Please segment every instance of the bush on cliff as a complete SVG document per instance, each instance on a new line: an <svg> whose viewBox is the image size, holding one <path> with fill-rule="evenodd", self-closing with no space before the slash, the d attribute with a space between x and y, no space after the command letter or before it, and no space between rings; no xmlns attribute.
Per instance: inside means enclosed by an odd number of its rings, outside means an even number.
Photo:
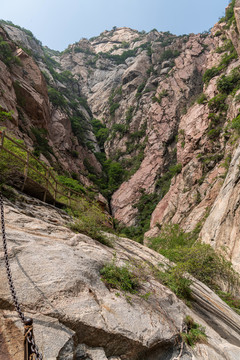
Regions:
<svg viewBox="0 0 240 360"><path fill-rule="evenodd" d="M150 240L150 247L175 263L176 265L169 268L169 270L164 272L160 270L159 276L164 282L168 286L179 296L189 299L190 291L186 291L191 283L191 280L185 278L186 273L190 274L207 285L215 291L219 291L222 280L231 291L232 286L240 283L239 275L233 270L231 263L224 259L222 255L215 252L213 248L209 245L200 243L196 241L199 233L200 225L194 231L186 233L177 225L175 224L171 225L164 225L159 236ZM186 282L187 279L189 283Z"/></svg>

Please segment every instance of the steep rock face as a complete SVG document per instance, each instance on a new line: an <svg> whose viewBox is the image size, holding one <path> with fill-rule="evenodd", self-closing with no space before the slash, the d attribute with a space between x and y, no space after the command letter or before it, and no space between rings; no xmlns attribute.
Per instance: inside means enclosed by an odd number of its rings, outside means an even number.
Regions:
<svg viewBox="0 0 240 360"><path fill-rule="evenodd" d="M86 176L87 172L83 163L84 159L88 159L93 165L97 172L101 172L101 167L92 152L77 139L73 132L70 120L70 114L60 107L50 103L48 93L47 85L42 71L48 71L46 65L43 60L45 55L42 48L37 40L27 34L22 30L5 24L0 30L0 35L5 43L5 48L11 52L12 60L7 65L0 61L1 73L1 95L0 104L3 110L7 112L11 111L12 115L12 119L5 119L1 121L1 125L7 128L14 135L23 139L30 148L34 148L37 140L34 134L34 130L41 133L46 139L52 149L47 159L43 159L52 165L56 163L71 173L76 172L79 178L84 184L89 186L90 183ZM94 143L96 140L93 134L89 135ZM86 110L82 107L83 113L90 118ZM74 151L78 156L71 156Z"/></svg>
<svg viewBox="0 0 240 360"><path fill-rule="evenodd" d="M109 32L105 32L99 37L89 41L83 40L68 49L66 53L62 55L60 60L63 68L81 76L80 83L83 91L87 97L94 117L102 119L110 131L110 135L105 143L105 151L108 157L120 161L133 175L121 185L118 191L113 194L112 201L112 211L116 219L127 225L132 225L136 223L136 210L133 206L139 199L143 190L149 193L154 192L156 181L175 157L174 148L175 139L181 115L187 105L201 90L201 80L206 60L206 56L212 45L210 39L201 35L179 38L170 34L159 33L155 30L145 35L129 29L121 28Z"/></svg>
<svg viewBox="0 0 240 360"><path fill-rule="evenodd" d="M34 331L39 348L47 359L59 359L63 360L79 358L111 360L134 360L139 358L148 360L175 359L181 351L183 359L208 359L238 360L240 353L240 338L239 317L208 288L196 280L192 286L194 306L191 310L171 292L154 278L151 268L158 267L160 262L164 267L168 262L164 257L141 245L125 238L112 237L114 249L109 248L84 235L73 233L64 226L70 219L60 211L28 197L23 197L14 206L6 200L5 204L8 244L12 271L18 297L25 312L34 318ZM0 350L7 359L21 359L22 349L20 343L22 328L14 313L6 278L3 258L1 255L0 264L1 281L0 288L0 333L3 338L0 344ZM104 264L112 261L119 265L127 263L137 272L140 283L140 292L129 297L123 292L107 288L100 276L100 270ZM186 315L190 315L199 323L205 326L208 338L206 344L197 344L193 350L180 343L179 334L183 329L183 320ZM8 337L10 329L12 336Z"/></svg>
<svg viewBox="0 0 240 360"><path fill-rule="evenodd" d="M156 225L170 222L180 224L187 231L191 231L200 225L204 225L200 237L202 241L212 245L216 250L221 251L227 258L233 262L235 269L239 272L239 236L237 224L239 223L238 207L239 203L238 188L238 172L239 154L238 135L231 132L232 121L239 113L238 91L223 99L226 103L225 113L220 120L219 136L213 136L212 118L216 110L211 105L211 99L221 93L219 85L221 79L230 78L231 74L239 67L239 60L236 55L234 60L204 86L204 92L206 99L203 103L194 105L181 119L179 126L179 141L177 147L177 161L184 165L180 174L174 178L169 191L157 206L151 217L151 230L146 233L146 237L151 237L159 234L159 229ZM206 61L206 68L217 68L223 59L223 50L229 35L238 51L238 43L234 42L236 31L235 25L227 26L223 23L215 26L212 30L212 35L219 34L223 35L213 37L213 48ZM239 22L238 10L235 9L236 24ZM228 51L225 56L230 55Z"/></svg>
<svg viewBox="0 0 240 360"><path fill-rule="evenodd" d="M239 89L231 90L222 84L222 93L218 85L223 76L231 77L234 71L237 79L239 63L239 1L236 1L234 10L230 4L228 15L212 29L211 34L199 34L179 37L154 30L147 34L126 28L113 29L89 40L84 38L61 53L42 48L39 44L32 45L32 41L18 29L11 30L11 26L4 25L9 36L37 54L43 52L47 58L36 58L38 66L25 52L9 42L10 46L23 63L23 68L14 64L10 69L1 63L2 95L0 101L4 109L14 111L12 122L6 123L32 147L34 136L28 134L32 125L47 129L49 142L63 168L78 174L81 181L87 185L92 185L87 177L91 171L91 166L86 169L84 157L94 169L92 178L97 177L102 169L94 154L100 151L90 123L92 117L96 117L106 126L109 133L103 145L107 158L118 162L125 171L122 184L112 196L111 203L113 216L123 224L138 226L138 205L144 195L154 194L156 207L151 218L150 230L145 236L150 237L159 234L159 225L170 222L179 224L188 232L203 225L211 210L220 201L217 197L219 193L223 195L225 187L224 178L236 178L231 172L234 166L228 166L235 153L239 141L237 133L232 127L232 119L239 114ZM218 233L219 218L211 215L211 231L207 222L201 235L203 241L210 242L218 249L223 245L224 227ZM233 213L228 226L235 229L239 214L233 209L238 205L237 192L233 189L234 198L224 209L225 214ZM228 257L233 259L236 270L238 259L237 230L226 245ZM50 96L51 105L48 100L46 85L39 69L43 72L48 84L49 96L55 88L63 98L59 98L65 105L53 103L57 100ZM77 127L78 139L74 136L72 130L76 124L81 126ZM202 76L208 68L208 77L202 83ZM218 102L214 98L220 94L224 97ZM28 102L21 104L20 99L26 97ZM196 103L196 99L203 90L204 94ZM72 154L77 152L79 156L75 159ZM68 93L74 94L73 99Z"/></svg>
<svg viewBox="0 0 240 360"><path fill-rule="evenodd" d="M167 79L161 78L153 79L159 83L156 92L156 98L164 91L168 95L162 99L160 105L158 102L152 103L152 94L143 98L142 112L141 116L147 121L147 133L148 141L144 153L144 158L138 171L133 175L129 181L121 185L118 191L113 194L112 201L113 213L116 218L128 225L133 225L135 221L134 214L137 210L132 207L140 198L142 189L149 193L154 191L156 181L160 174L164 172L164 167L168 162L167 153L171 159L173 156L175 136L177 132L178 124L181 112L188 101L197 89L199 80L203 66L205 54L200 55L203 51L202 47L198 42L199 38L195 37L186 42L186 49L175 61L175 65L174 69ZM192 62L194 56L198 56L196 61Z"/></svg>
<svg viewBox="0 0 240 360"><path fill-rule="evenodd" d="M217 250L224 250L233 264L236 270L240 272L239 224L239 214L240 208L239 187L240 173L239 169L240 149L239 146L235 152L232 161L230 165L228 174L215 201L210 213L204 225L200 235L204 241L212 246Z"/></svg>

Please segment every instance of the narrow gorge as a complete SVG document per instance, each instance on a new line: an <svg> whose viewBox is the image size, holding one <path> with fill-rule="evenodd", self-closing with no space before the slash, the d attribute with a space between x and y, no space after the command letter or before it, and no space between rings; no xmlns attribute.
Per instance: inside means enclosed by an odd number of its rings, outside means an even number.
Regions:
<svg viewBox="0 0 240 360"><path fill-rule="evenodd" d="M36 342L45 360L201 360L238 360L240 356L240 293L239 289L240 255L240 0L232 0L226 10L225 15L209 32L178 36L155 29L147 33L125 27L106 30L94 38L82 39L61 52L49 49L33 36L32 32L7 21L0 20L0 169L0 184L3 193L9 254L16 291L24 312L34 318ZM2 247L0 257L0 359L19 360L23 358L22 325L15 312L8 287ZM50 172L54 174L62 189L67 185L69 192L56 199L57 185L51 185ZM44 194L39 176L46 169L48 187ZM68 195L81 194L73 207ZM55 188L54 198L50 193L50 185ZM35 156L29 157L25 147Z"/></svg>

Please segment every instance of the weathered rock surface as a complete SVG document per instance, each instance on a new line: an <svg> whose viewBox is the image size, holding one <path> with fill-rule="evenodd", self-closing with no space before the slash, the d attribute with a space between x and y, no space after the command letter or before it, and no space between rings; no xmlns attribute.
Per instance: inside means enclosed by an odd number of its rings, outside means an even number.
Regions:
<svg viewBox="0 0 240 360"><path fill-rule="evenodd" d="M180 351L179 334L182 330L184 317L188 314L194 317L195 321L205 326L209 344L199 344L192 350L184 346L182 359L237 359L240 355L240 338L239 317L208 288L199 282L195 282L192 288L194 301L192 311L168 289L157 281L151 272L151 268L169 263L164 257L145 247L128 239L110 235L114 244L114 249L105 246L85 235L73 233L63 225L69 220L61 211L55 210L50 206L45 206L40 202L25 197L25 201L17 202L14 206L5 201L5 211L8 243L12 272L19 299L25 312L30 314L35 320L35 334L39 347L44 353L47 359L72 359L84 356L90 359L120 359L124 360L139 359L173 359L178 356ZM1 351L6 354L6 359L13 359L13 353L20 358L22 349L19 340L14 341L4 329L11 328L17 339L21 337L21 326L14 313L7 282L2 254L0 260L0 275L2 280L0 286L1 327L2 344ZM111 262L115 256L116 264L129 263L138 275L141 286L139 294L131 295L130 300L120 291L108 289L101 279L99 271L106 262ZM150 293L149 297L144 297L145 293Z"/></svg>
<svg viewBox="0 0 240 360"><path fill-rule="evenodd" d="M212 246L217 250L223 250L228 256L236 270L240 272L240 251L239 232L240 200L239 196L240 192L240 171L239 167L240 151L239 145L235 151L234 156L231 162L228 173L216 199L209 215L204 225L200 235L204 241Z"/></svg>

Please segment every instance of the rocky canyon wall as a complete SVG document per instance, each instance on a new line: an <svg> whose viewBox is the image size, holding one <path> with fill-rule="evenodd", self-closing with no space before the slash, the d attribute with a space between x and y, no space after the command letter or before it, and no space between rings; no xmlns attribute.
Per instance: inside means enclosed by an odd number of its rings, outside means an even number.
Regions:
<svg viewBox="0 0 240 360"><path fill-rule="evenodd" d="M200 238L218 248L224 245L228 256L237 267L239 254L237 242L238 204L238 159L239 129L238 125L239 101L239 1L230 4L223 19L213 27L210 33L176 36L167 32L160 32L155 29L148 33L125 28L115 28L89 40L83 39L68 47L62 54L44 47L35 39L24 31L9 24L2 24L1 36L21 63L13 63L9 66L1 62L1 107L7 111L13 110L12 120L4 120L4 125L25 140L26 144L33 147L36 140L32 128L44 130L49 145L53 150L46 161L59 164L62 169L75 174L86 186L92 186L96 177L101 176L102 166L98 160L102 154L122 168L121 184L111 197L111 209L114 216L119 222L127 226L141 227L141 231L147 231L150 221L150 228L145 237L157 236L162 223L179 223L187 232L203 226ZM92 117L100 120L106 135L100 144L92 126ZM150 205L144 225L139 223L140 203L144 210ZM220 205L222 213L221 218L218 209ZM226 228L223 221L228 223Z"/></svg>

